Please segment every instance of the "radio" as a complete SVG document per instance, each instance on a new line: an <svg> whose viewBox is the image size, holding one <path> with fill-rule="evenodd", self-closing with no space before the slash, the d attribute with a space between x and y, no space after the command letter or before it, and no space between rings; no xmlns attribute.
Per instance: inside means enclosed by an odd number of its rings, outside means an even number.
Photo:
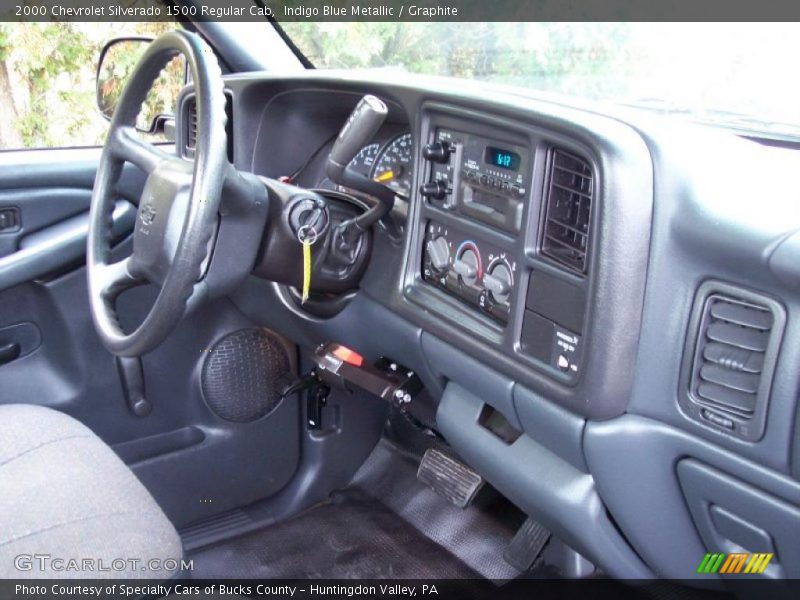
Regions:
<svg viewBox="0 0 800 600"><path fill-rule="evenodd" d="M517 264L510 254L491 245L467 236L455 228L431 221L427 224L424 245L422 272L423 279L455 296L503 324L508 322L511 298L515 283Z"/></svg>
<svg viewBox="0 0 800 600"><path fill-rule="evenodd" d="M431 163L428 181L421 186L420 193L434 205L447 210L452 210L509 232L517 233L521 230L524 201L528 194L527 188L531 167L528 147L444 128L437 128L432 142L423 148L422 157Z"/></svg>

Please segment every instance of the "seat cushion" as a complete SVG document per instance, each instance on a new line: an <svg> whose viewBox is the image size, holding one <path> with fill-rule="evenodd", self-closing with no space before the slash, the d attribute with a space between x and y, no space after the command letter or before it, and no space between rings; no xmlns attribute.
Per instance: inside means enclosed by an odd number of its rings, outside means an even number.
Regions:
<svg viewBox="0 0 800 600"><path fill-rule="evenodd" d="M0 578L168 578L177 574L173 562L180 564L183 553L179 536L151 495L113 451L85 426L67 415L50 409L27 405L0 405L0 560Z"/></svg>

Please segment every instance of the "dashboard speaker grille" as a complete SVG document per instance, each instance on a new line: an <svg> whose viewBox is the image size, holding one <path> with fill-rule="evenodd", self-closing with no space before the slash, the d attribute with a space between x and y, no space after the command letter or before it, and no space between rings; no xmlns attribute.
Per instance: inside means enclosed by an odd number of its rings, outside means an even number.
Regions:
<svg viewBox="0 0 800 600"><path fill-rule="evenodd" d="M545 212L541 244L541 253L582 274L586 272L589 243L591 211L594 191L594 177L591 167L587 161L572 153L559 149L554 149L551 154L550 166L545 205Z"/></svg>
<svg viewBox="0 0 800 600"><path fill-rule="evenodd" d="M226 336L213 346L203 365L201 380L203 393L207 403L214 413L226 420L236 422L251 422L272 412L281 402L281 391L291 380L291 363L285 346L278 337L263 329L252 328L237 331Z"/></svg>

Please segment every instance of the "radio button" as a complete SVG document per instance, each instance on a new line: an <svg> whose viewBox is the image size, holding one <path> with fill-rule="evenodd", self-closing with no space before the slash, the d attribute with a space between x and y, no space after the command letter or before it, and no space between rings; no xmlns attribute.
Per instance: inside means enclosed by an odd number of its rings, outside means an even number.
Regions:
<svg viewBox="0 0 800 600"><path fill-rule="evenodd" d="M425 183L420 186L420 194L425 197L440 200L444 199L447 193L447 182L440 179L435 181Z"/></svg>
<svg viewBox="0 0 800 600"><path fill-rule="evenodd" d="M433 162L443 164L448 162L453 149L450 143L440 141L431 143L425 146L422 153L424 159Z"/></svg>

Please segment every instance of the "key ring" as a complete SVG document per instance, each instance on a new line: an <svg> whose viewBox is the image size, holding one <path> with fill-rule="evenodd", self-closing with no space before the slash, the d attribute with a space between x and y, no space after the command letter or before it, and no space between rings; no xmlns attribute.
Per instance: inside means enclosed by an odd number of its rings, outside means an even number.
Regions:
<svg viewBox="0 0 800 600"><path fill-rule="evenodd" d="M312 245L317 241L318 237L318 233L315 228L311 225L306 224L298 228L297 234L298 240L302 243L309 243L307 244ZM304 229L307 232L304 235ZM306 234L310 234L307 238Z"/></svg>

